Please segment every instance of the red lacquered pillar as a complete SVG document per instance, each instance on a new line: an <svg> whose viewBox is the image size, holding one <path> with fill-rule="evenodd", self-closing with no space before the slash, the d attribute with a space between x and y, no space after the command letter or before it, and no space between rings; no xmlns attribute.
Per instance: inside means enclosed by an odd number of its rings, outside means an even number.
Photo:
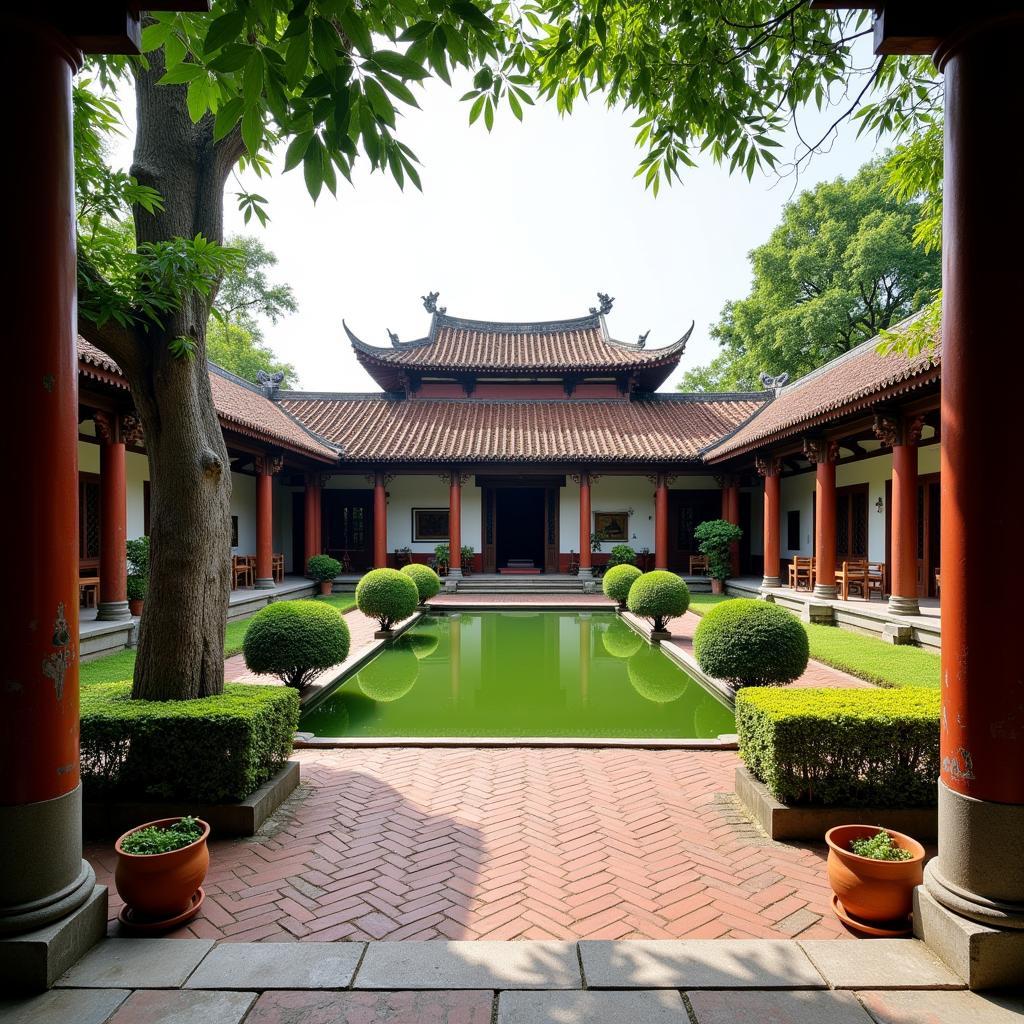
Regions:
<svg viewBox="0 0 1024 1024"><path fill-rule="evenodd" d="M377 472L374 476L374 526L373 530L374 544L374 568L382 568L387 566L387 502L386 485L384 475Z"/></svg>
<svg viewBox="0 0 1024 1024"><path fill-rule="evenodd" d="M582 471L579 475L580 545L580 557L579 576L588 578L592 577L591 521L591 482L589 473Z"/></svg>
<svg viewBox="0 0 1024 1024"><path fill-rule="evenodd" d="M721 518L734 525L739 525L739 488L737 479L733 476L725 476L720 479L722 490L722 509ZM731 561L731 576L738 576L740 571L739 544L735 542L730 547Z"/></svg>
<svg viewBox="0 0 1024 1024"><path fill-rule="evenodd" d="M763 538L763 574L762 587L776 588L781 586L780 546L780 500L781 490L780 471L781 467L779 459L770 456L757 459L757 470L764 479Z"/></svg>
<svg viewBox="0 0 1024 1024"><path fill-rule="evenodd" d="M302 568L303 575L308 567L309 559L320 552L319 521L319 508L320 498L319 477L314 474L307 474L305 479L304 498L304 564Z"/></svg>
<svg viewBox="0 0 1024 1024"><path fill-rule="evenodd" d="M100 439L100 582L97 618L101 620L122 620L130 618L127 596L127 561L126 557L127 525L126 451L120 415L102 412L97 412L94 417L97 433Z"/></svg>
<svg viewBox="0 0 1024 1024"><path fill-rule="evenodd" d="M19 386L8 389L7 465L18 466L17 493L7 501L7 586L3 587L4 664L0 706L0 938L37 929L77 910L93 893L96 876L82 857L81 792L79 783L78 410L75 322L76 278L71 105L71 75L80 58L53 31L9 17L2 75L6 95L19 97L8 109L8 129L19 148L6 162L5 234L17 242L17 255L3 276L8 337L24 341L18 346ZM0 946L0 989L8 981L32 984L26 959L19 960L24 975L10 978L11 961ZM36 956L47 957L44 943Z"/></svg>
<svg viewBox="0 0 1024 1024"><path fill-rule="evenodd" d="M461 563L461 474L457 471L453 471L450 475L449 518L449 577L458 578L462 576Z"/></svg>
<svg viewBox="0 0 1024 1024"><path fill-rule="evenodd" d="M661 570L668 570L669 524L669 507L667 478L665 474L658 474L657 478L655 496L655 568Z"/></svg>
<svg viewBox="0 0 1024 1024"><path fill-rule="evenodd" d="M257 535L255 580L254 585L256 589L274 589L272 566L273 546L273 501L272 482L274 470L272 458L260 456L256 461L256 531Z"/></svg>
<svg viewBox="0 0 1024 1024"><path fill-rule="evenodd" d="M837 595L835 574L836 560L836 462L839 453L836 443L823 438L805 439L804 454L816 467L815 580L814 595L826 599L834 599Z"/></svg>

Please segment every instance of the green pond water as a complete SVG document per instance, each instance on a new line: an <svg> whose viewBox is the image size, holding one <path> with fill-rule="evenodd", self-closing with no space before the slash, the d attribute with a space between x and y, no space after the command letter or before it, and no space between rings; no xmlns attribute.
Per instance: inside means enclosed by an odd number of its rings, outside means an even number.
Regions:
<svg viewBox="0 0 1024 1024"><path fill-rule="evenodd" d="M426 616L302 717L300 728L318 736L387 737L405 736L709 738L736 731L732 710L611 613L532 612L467 612L445 616Z"/></svg>

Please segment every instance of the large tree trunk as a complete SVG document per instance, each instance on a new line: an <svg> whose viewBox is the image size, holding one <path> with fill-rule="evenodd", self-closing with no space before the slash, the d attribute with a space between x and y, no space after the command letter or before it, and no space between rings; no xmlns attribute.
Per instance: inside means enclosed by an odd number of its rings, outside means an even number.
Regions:
<svg viewBox="0 0 1024 1024"><path fill-rule="evenodd" d="M206 365L206 327L210 298L192 294L159 328L135 331L134 357L122 364L143 427L151 477L150 508L151 574L142 620L132 696L147 699L190 699L223 692L223 645L230 584L230 463L214 406ZM162 52L150 54L151 68L136 72L137 132L132 172L141 183L159 190L165 207L155 215L136 210L136 234L139 244L200 235L221 243L223 186L239 152L235 141L212 142L212 117L193 125L187 113L184 87L155 85L163 71ZM180 336L191 338L197 345L192 359L173 356L169 342Z"/></svg>

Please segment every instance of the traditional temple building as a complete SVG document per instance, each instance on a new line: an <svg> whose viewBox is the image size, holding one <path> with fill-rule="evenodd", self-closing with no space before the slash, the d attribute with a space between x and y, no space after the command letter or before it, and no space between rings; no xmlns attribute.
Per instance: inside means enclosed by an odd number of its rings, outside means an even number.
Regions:
<svg viewBox="0 0 1024 1024"><path fill-rule="evenodd" d="M356 357L382 390L366 394L284 391L269 376L253 385L211 364L209 375L233 467L233 556L255 555L255 573L239 576L240 588L271 589L286 575L300 582L308 556L323 551L342 561L345 575L412 560L430 561L439 543L449 545L449 586L470 574L529 575L572 573L585 580L619 542L635 548L642 565L689 573L696 525L720 516L740 524L744 534L735 556L735 576L772 586L785 582L783 563L819 552L830 565L861 558L884 564L891 611L915 615L919 596L934 596L938 585L938 353L916 359L880 355L870 341L796 382L765 378L763 391L706 395L659 391L686 351L689 330L675 343L659 347L613 339L606 320L614 301L605 295L586 316L527 324L474 320L449 315L432 292L424 301L432 320L424 338L370 346L345 327ZM98 579L98 619L125 618L123 542L148 530L148 481L144 445L123 379L110 359L80 341L80 575ZM822 600L836 596L835 583L824 566L815 591ZM259 536L270 538L271 551L257 551Z"/></svg>

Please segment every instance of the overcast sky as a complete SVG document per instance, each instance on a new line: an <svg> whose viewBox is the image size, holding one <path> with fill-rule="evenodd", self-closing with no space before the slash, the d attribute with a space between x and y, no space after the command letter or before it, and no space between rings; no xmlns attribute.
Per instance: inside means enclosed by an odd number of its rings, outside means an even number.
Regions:
<svg viewBox="0 0 1024 1024"><path fill-rule="evenodd" d="M571 118L560 118L551 104L528 108L522 125L504 108L491 134L467 123L468 106L457 99L463 90L433 83L420 93L422 110L410 112L400 124L401 138L420 156L424 191L400 191L389 176L367 173L363 161L351 187L342 178L336 199L325 191L315 206L306 192L300 168L286 174L279 153L274 177L246 183L271 201L269 227L243 226L230 181L225 201L227 231L257 232L280 259L275 278L293 285L300 310L265 332L276 353L296 366L304 389L359 391L378 389L353 358L341 318L366 342L388 346L387 327L406 341L424 336L430 323L419 296L436 289L450 314L483 319L524 320L583 316L601 290L617 299L607 322L613 337L630 342L649 329L648 348L670 344L696 322L680 371L710 359L716 350L708 331L727 300L744 296L751 280L747 252L766 239L794 188L794 180L731 175L707 161L655 198L633 175L639 158L628 113L582 102ZM800 178L799 188L851 173L874 155L874 139L858 139L848 124L829 153L817 156ZM130 163L130 134L116 154L119 163ZM806 118L807 132L828 124L829 118Z"/></svg>

